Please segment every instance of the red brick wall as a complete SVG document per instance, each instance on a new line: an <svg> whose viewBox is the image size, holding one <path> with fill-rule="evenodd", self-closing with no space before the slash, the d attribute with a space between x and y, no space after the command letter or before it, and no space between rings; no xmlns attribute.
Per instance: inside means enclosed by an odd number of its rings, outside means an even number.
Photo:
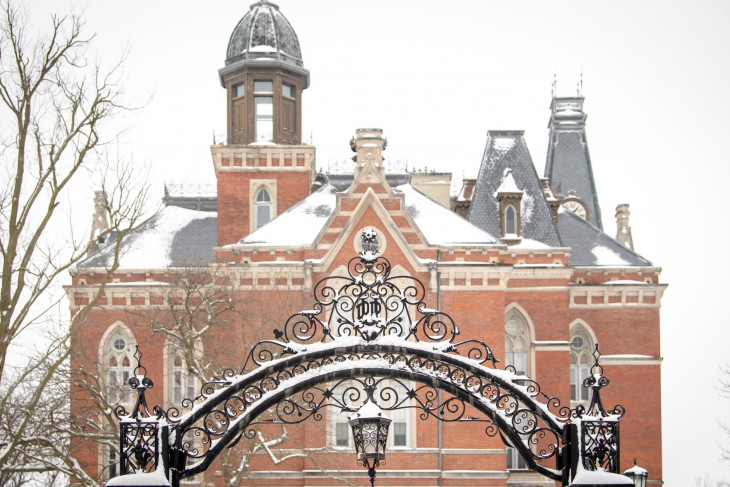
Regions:
<svg viewBox="0 0 730 487"><path fill-rule="evenodd" d="M251 232L249 212L250 181L254 179L275 179L277 183L277 214L281 213L307 196L310 190L310 172L294 172L290 173L276 172L221 172L217 173L218 246L235 243Z"/></svg>

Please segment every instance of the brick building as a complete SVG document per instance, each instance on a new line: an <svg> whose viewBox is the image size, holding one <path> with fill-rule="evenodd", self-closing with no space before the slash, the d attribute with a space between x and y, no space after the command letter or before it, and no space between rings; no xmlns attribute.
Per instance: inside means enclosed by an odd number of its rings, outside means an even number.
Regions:
<svg viewBox="0 0 730 487"><path fill-rule="evenodd" d="M477 179L465 180L461 194L449 202L450 175L389 171L382 155L388 144L381 129L357 129L350 143L354 155L351 169L341 174L318 173L314 146L301 144L302 96L309 83L296 34L276 5L263 0L254 4L233 30L220 80L227 93L227 142L210 147L218 186L213 194L188 195L172 189L166 192L165 208L124 241L121 262L84 331L75 362L80 373L72 391L72 410L88 433L111 424L108 405L131 403L131 393L123 385L135 370L134 345L142 349L147 375L156 382L147 399L151 404L185 406L184 398L197 396L202 381L227 368L239 368L252 341L268 337L292 313L311 306L313 284L329 275L342 275L349 260L361 250L361 231L372 227L377 234L379 252L393 264L393 273L416 276L427 287L426 303L450 314L459 326L463 337L485 340L499 359L538 381L543 391L573 406L588 401L588 391L580 385L589 372L595 343L600 343L603 367L612 384L603 393L606 405L620 403L628 410L622 421L621 445L624 469L633 457L649 471L650 483L662 482L659 322L663 285L659 283L660 269L633 251L627 204L617 207L618 234L615 240L604 232L586 139L583 97L553 98L551 107L550 140L544 178L539 178L521 131L489 131ZM528 470L515 451L472 425L420 420L416 411L395 414L387 465L378 471L379 485L555 485ZM354 459L345 416L334 412L319 420L286 427L269 426L191 482L201 485L343 485L343 479L361 485L367 480ZM104 245L72 272L73 283L68 289L72 313L87 304L100 285L110 257ZM79 439L74 449L91 477L117 474L115 444ZM103 197L99 197L96 221L103 222Z"/></svg>

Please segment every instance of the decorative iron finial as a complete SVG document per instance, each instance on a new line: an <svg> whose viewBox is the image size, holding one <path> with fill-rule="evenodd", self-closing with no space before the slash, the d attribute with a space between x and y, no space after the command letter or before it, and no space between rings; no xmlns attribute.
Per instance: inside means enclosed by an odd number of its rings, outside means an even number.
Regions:
<svg viewBox="0 0 730 487"><path fill-rule="evenodd" d="M376 256L379 251L379 243L377 237L377 233L375 229L371 227L367 227L362 230L361 239L361 248L359 253L363 261L372 263L376 258Z"/></svg>

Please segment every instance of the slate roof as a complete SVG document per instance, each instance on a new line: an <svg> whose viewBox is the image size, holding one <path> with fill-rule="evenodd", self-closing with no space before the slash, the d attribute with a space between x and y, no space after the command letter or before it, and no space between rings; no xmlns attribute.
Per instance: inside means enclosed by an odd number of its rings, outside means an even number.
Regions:
<svg viewBox="0 0 730 487"><path fill-rule="evenodd" d="M214 262L213 247L217 245L217 212L197 211L174 206L167 206L145 222L135 231L126 236L121 246L120 269L158 269L168 267L180 267L205 265ZM97 267L104 267L110 260L114 246L113 237L106 244L101 246L100 250L77 265L82 268Z"/></svg>
<svg viewBox="0 0 730 487"><path fill-rule="evenodd" d="M510 168L518 188L523 191L521 214L522 221L521 234L523 238L539 241L554 248L562 246L548 205L545 199L541 184L524 139L524 131L489 131L485 150L472 196L472 200L467 218L470 222L490 234L497 236L501 235L500 221L496 193L501 184L505 169Z"/></svg>
<svg viewBox="0 0 730 487"><path fill-rule="evenodd" d="M603 229L600 210L585 130L585 121L587 117L582 108L584 97L567 97L565 98L554 98L551 105L551 116L549 124L550 134L547 157L545 168L545 177L549 178L554 192L565 195L571 190L575 190L578 196L587 204L589 212L589 221L599 228Z"/></svg>
<svg viewBox="0 0 730 487"><path fill-rule="evenodd" d="M573 266L652 266L651 262L638 254L622 245L602 231L573 213L561 208L559 211L558 228L562 242L565 246L569 246L572 250L569 264Z"/></svg>

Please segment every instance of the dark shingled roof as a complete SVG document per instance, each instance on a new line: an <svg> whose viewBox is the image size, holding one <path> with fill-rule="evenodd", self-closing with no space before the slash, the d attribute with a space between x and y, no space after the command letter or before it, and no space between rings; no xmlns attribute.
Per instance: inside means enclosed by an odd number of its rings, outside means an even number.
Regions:
<svg viewBox="0 0 730 487"><path fill-rule="evenodd" d="M559 210L558 228L562 242L566 246L571 247L572 251L569 264L575 266L593 266L597 265L614 266L652 266L651 262L638 254L622 245L599 229L570 211ZM599 248L598 257L593 251ZM602 252L605 258L598 259Z"/></svg>
<svg viewBox="0 0 730 487"><path fill-rule="evenodd" d="M521 234L523 238L535 240L554 247L562 246L538 176L523 137L525 131L489 131L485 151L473 192L472 200L467 219L490 235L501 236L500 221L496 193L501 184L505 169L510 168L518 188L524 192L522 203L522 223Z"/></svg>
<svg viewBox="0 0 730 487"><path fill-rule="evenodd" d="M133 232L126 236L121 246L120 269L160 268L168 266L178 267L206 265L214 262L213 247L217 245L217 213L184 209L173 206L168 206L149 219ZM81 268L105 267L105 263L109 262L114 248L115 235L111 235L105 244L101 244L98 250L77 265Z"/></svg>
<svg viewBox="0 0 730 487"><path fill-rule="evenodd" d="M583 97L567 97L565 98L554 98L551 105L551 116L549 124L550 136L545 171L545 177L549 178L554 192L566 195L571 190L575 190L578 196L587 204L589 215L589 221L599 228L603 229L597 194L587 142L585 128L585 121L587 116L583 111Z"/></svg>

